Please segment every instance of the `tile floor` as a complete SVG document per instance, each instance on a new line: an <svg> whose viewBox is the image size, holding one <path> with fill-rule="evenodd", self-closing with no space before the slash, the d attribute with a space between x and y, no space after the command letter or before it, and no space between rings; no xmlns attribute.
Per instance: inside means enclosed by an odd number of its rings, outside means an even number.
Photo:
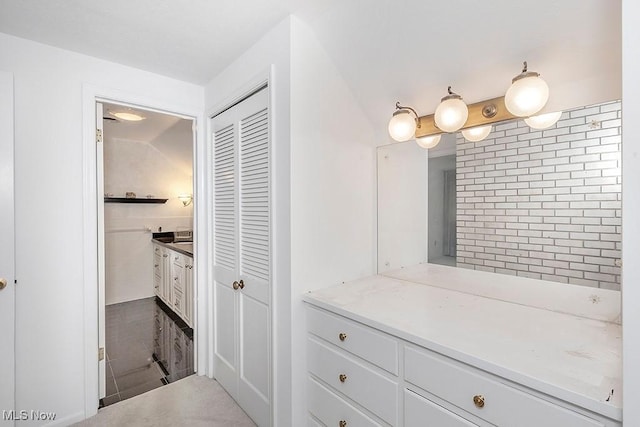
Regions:
<svg viewBox="0 0 640 427"><path fill-rule="evenodd" d="M101 400L101 406L107 406L178 380L194 373L193 358L193 331L164 304L155 297L106 306L105 321L107 370L106 397Z"/></svg>

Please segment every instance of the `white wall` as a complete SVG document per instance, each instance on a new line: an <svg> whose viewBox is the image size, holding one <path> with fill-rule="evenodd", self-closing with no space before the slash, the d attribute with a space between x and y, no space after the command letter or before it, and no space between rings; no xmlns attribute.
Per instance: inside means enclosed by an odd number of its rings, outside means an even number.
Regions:
<svg viewBox="0 0 640 427"><path fill-rule="evenodd" d="M256 81L263 80L271 74L270 86L272 121L274 136L272 151L274 165L272 178L274 203L272 207L276 220L272 230L275 250L272 283L274 294L272 309L274 316L274 322L272 331L275 341L276 366L273 375L274 396L273 397L275 426L291 426L291 363L292 357L291 334L291 313L290 224L290 56L291 19L287 18L277 25L260 40L208 84L205 89L206 110L209 115L213 114L232 101L246 93Z"/></svg>
<svg viewBox="0 0 640 427"><path fill-rule="evenodd" d="M275 298L276 369L275 376L275 425L302 425L306 423L305 382L305 329L302 296L307 291L374 273L375 222L375 156L373 138L366 119L351 94L349 87L306 25L292 16L276 27L206 87L206 102L209 113L240 94L242 87L273 64L274 123L276 134L274 141L276 172L275 180L276 222L274 233L276 250L274 286Z"/></svg>
<svg viewBox="0 0 640 427"><path fill-rule="evenodd" d="M193 194L192 167L181 164L185 161L173 159L187 159L191 163L193 139L191 132L191 120L181 120L152 141L135 141L109 137L109 127L105 125L104 138L104 194L112 193L115 197L123 197L128 192L134 192L140 199L148 195L170 199L164 204L142 204L104 203L105 241L105 300L107 305L154 296L152 275L153 267L151 232L184 230L193 229L193 203L186 207L177 197L181 194ZM173 131L179 127L184 127L180 122L186 122L187 133Z"/></svg>
<svg viewBox="0 0 640 427"><path fill-rule="evenodd" d="M181 105L187 111L201 111L203 103L203 91L201 87L6 35L0 33L0 69L14 73L15 81L16 276L18 281L16 296L16 409L34 409L57 412L57 424L65 425L85 417L85 345L83 341L85 325L97 320L84 318L84 289L96 284L83 282L83 145L96 143L82 140L83 107L82 102L83 82L155 99L162 105Z"/></svg>
<svg viewBox="0 0 640 427"><path fill-rule="evenodd" d="M640 395L640 324L640 311L637 306L640 299L640 264L638 260L640 252L640 225L638 221L640 214L640 194L638 190L640 183L640 168L638 168L640 132L640 83L637 77L637 71L640 66L640 48L638 44L640 37L640 4L634 0L623 0L622 20L623 24L623 104L622 109L623 131L622 135L623 173L623 209L622 218L623 222L622 281L623 305L623 420L625 427L640 425L640 407L637 400Z"/></svg>
<svg viewBox="0 0 640 427"><path fill-rule="evenodd" d="M373 274L375 270L375 156L373 131L367 118L354 97L350 87L310 28L300 20L292 17L291 102L291 191L292 346L294 357L292 361L292 425L306 425L306 329L304 308L301 299L305 292Z"/></svg>

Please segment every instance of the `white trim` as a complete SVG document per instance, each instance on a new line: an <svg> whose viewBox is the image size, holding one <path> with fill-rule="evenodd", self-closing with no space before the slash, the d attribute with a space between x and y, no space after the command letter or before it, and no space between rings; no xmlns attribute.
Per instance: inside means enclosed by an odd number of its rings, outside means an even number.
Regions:
<svg viewBox="0 0 640 427"><path fill-rule="evenodd" d="M96 415L98 407L99 383L97 351L98 347L98 305L97 220L97 197L96 177L97 167L95 147L95 103L99 101L134 106L194 120L196 124L194 155L194 200L203 200L207 194L206 175L206 138L203 137L206 124L201 111L194 108L163 101L147 96L125 92L109 88L103 88L85 83L82 89L82 117L83 193L83 257L84 347L84 418ZM199 375L205 375L207 371L204 361L208 360L208 334L205 319L209 308L206 289L209 275L208 262L199 262L208 259L209 247L209 238L206 203L194 203L195 252L194 257L196 291L195 322L194 326L196 330L195 350L197 363L195 372Z"/></svg>

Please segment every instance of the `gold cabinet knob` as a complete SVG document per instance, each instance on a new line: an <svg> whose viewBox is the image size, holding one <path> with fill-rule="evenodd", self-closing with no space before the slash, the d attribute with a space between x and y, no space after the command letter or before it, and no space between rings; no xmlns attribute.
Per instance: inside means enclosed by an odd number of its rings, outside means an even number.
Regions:
<svg viewBox="0 0 640 427"><path fill-rule="evenodd" d="M7 281L5 278L0 278L0 290L2 290L6 288L8 282Z"/></svg>
<svg viewBox="0 0 640 427"><path fill-rule="evenodd" d="M340 420L339 423L339 427L347 427L347 421L343 420Z"/></svg>
<svg viewBox="0 0 640 427"><path fill-rule="evenodd" d="M345 333L340 333L339 336L340 341L344 342L346 340L347 336L347 334Z"/></svg>
<svg viewBox="0 0 640 427"><path fill-rule="evenodd" d="M483 408L485 404L485 400L484 396L480 395L476 395L473 397L473 401L476 407L481 408Z"/></svg>
<svg viewBox="0 0 640 427"><path fill-rule="evenodd" d="M232 285L234 290L238 290L240 287L238 282L236 281L234 281Z"/></svg>
<svg viewBox="0 0 640 427"><path fill-rule="evenodd" d="M238 284L238 285L240 289L244 289L245 285L243 281L244 280L240 280Z"/></svg>
<svg viewBox="0 0 640 427"><path fill-rule="evenodd" d="M346 381L347 377L348 376L344 374L340 374L339 377L340 382L343 383Z"/></svg>

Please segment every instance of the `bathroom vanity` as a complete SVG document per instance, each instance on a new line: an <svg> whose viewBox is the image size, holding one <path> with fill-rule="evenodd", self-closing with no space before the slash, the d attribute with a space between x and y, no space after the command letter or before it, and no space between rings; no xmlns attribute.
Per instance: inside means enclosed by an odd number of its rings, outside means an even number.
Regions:
<svg viewBox="0 0 640 427"><path fill-rule="evenodd" d="M155 294L172 310L186 322L193 329L193 297L194 293L193 278L193 243L183 242L178 243L170 242L163 242L153 239L153 260L154 266L153 281Z"/></svg>
<svg viewBox="0 0 640 427"><path fill-rule="evenodd" d="M307 349L309 426L491 426L620 426L622 418L620 292L569 285L429 264L421 264L309 293L304 298L307 305Z"/></svg>

